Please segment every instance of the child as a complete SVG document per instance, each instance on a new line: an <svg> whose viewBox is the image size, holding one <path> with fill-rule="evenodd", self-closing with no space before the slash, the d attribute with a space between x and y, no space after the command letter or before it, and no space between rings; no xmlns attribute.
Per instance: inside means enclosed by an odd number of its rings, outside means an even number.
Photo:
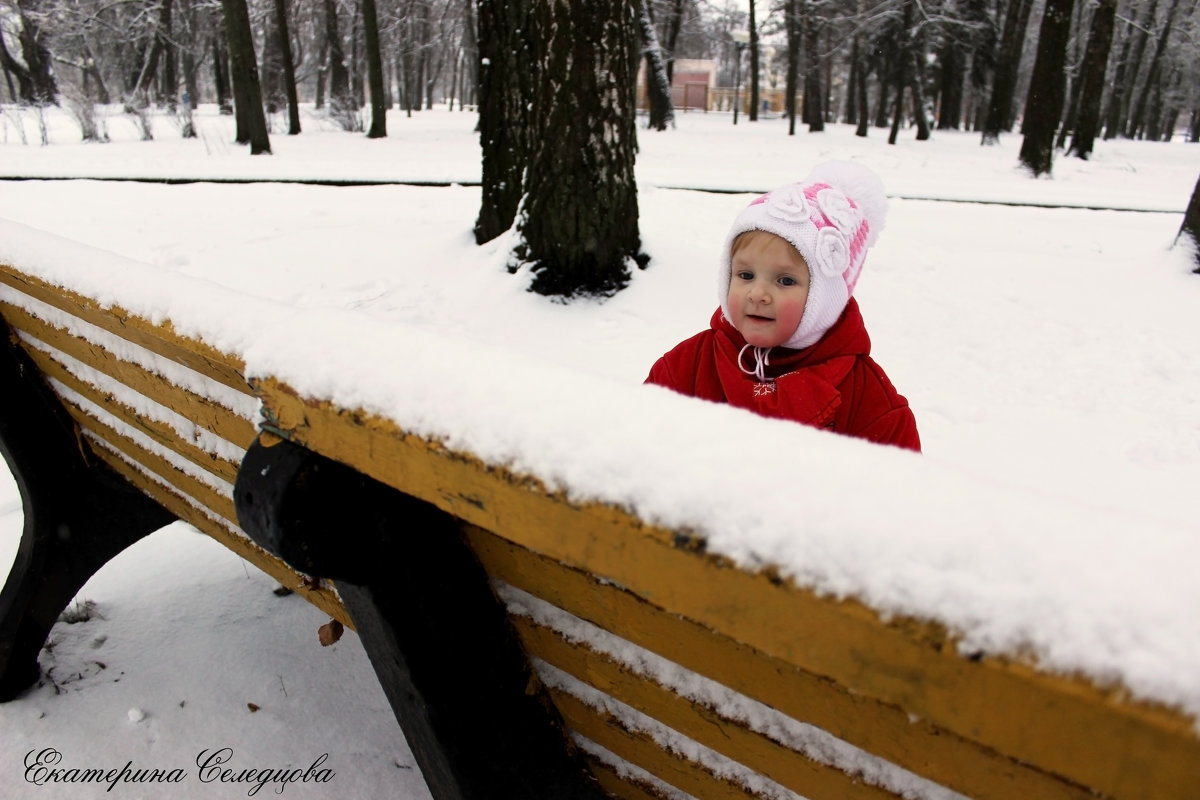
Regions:
<svg viewBox="0 0 1200 800"><path fill-rule="evenodd" d="M654 364L646 381L692 396L749 409L764 416L787 419L884 444L921 450L915 419L907 403L870 355L870 342L853 292L867 252L882 229L888 203L879 179L867 168L846 161L820 165L805 181L782 187L755 200L735 220L726 241L718 277L720 308L711 317L710 328L677 345Z"/></svg>

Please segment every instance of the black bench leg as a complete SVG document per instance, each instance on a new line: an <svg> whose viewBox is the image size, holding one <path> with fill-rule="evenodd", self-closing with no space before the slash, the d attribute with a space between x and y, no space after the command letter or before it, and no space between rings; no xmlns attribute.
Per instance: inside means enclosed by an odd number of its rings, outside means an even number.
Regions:
<svg viewBox="0 0 1200 800"><path fill-rule="evenodd" d="M435 800L478 800L599 799L605 796L570 748L556 713L539 692L517 637L482 568L464 540L458 520L432 506L305 449L273 437L275 444L254 443L244 459L234 491L241 526L255 541L303 572L334 580Z"/></svg>
<svg viewBox="0 0 1200 800"><path fill-rule="evenodd" d="M17 554L0 595L0 702L14 698L39 679L38 655L55 621L90 577L114 556L149 533L173 521L175 517L133 487L102 463L91 459L61 404L0 318L0 449L17 482L23 502L24 526Z"/></svg>

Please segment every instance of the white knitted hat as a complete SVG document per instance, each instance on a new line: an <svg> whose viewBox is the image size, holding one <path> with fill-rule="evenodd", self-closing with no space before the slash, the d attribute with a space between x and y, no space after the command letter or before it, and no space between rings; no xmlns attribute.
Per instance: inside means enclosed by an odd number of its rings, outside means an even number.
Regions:
<svg viewBox="0 0 1200 800"><path fill-rule="evenodd" d="M798 328L782 346L793 349L803 349L817 342L839 318L848 303L861 272L867 251L875 242L886 218L887 200L881 180L869 169L853 162L833 161L817 166L805 180L781 187L754 200L735 220L727 237L718 276L718 290L722 311L727 319L732 319L728 303L733 243L740 234L754 230L769 232L788 241L807 263L810 274L810 287L805 309Z"/></svg>

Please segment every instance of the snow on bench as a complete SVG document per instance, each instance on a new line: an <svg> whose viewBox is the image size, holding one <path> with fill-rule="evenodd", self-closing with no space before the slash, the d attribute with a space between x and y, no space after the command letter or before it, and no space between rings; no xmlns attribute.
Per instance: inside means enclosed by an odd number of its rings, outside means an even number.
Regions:
<svg viewBox="0 0 1200 800"><path fill-rule="evenodd" d="M56 393L93 454L173 514L212 535L347 625L357 623L384 687L421 672L426 647L406 646L403 613L420 599L389 600L407 581L433 594L446 590L421 560L443 557L421 544L447 524L470 548L572 741L605 791L616 797L760 797L1185 798L1200 784L1200 629L1190 530L1128 528L1109 514L975 483L922 458L675 396L655 388L618 386L592 376L338 311L298 311L142 265L8 223L0 223L0 314ZM309 478L345 467L350 489L280 502L364 529L376 504L398 508L372 534L319 530L297 550L301 561L324 547L344 550L338 567L367 577L332 584L316 581L248 539L237 520L262 509L271 471L291 451L308 461ZM435 797L479 797L453 748L421 762ZM410 739L413 709L388 693ZM398 518L417 522L390 539ZM450 555L446 570L471 573ZM423 610L436 617L451 600Z"/></svg>

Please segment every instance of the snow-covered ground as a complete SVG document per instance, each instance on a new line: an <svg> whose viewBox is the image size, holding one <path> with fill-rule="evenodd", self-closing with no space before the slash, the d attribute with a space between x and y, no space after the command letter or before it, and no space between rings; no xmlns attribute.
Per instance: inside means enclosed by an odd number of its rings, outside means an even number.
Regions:
<svg viewBox="0 0 1200 800"><path fill-rule="evenodd" d="M983 647L1030 649L1051 666L1124 679L1139 695L1200 709L1200 582L1195 580L1200 540L1194 493L1200 482L1200 282L1183 251L1169 249L1200 167L1200 145L1101 141L1092 161L1057 158L1053 179L1031 180L1015 168L1019 135L984 149L975 134L943 132L921 144L907 131L893 147L879 129L862 141L844 126L789 138L781 119L731 125L727 115L682 114L674 132L639 134L640 230L652 265L611 301L559 305L525 292L528 276L506 274L503 242L476 248L470 233L479 198L479 155L469 111L392 115L386 141L328 130L310 115L301 137L272 136L274 155L254 158L230 142L230 121L201 110L198 140L182 141L171 119L158 119L153 142L137 142L128 119L111 116L111 144L83 144L63 117L47 117L50 146L40 146L34 112L0 113L0 176L400 180L450 185L327 187L275 183L165 185L93 181L6 181L0 191L0 217L150 264L172 307L220 320L224 307L256 302L302 324L246 333L239 321L213 322L219 333L243 337L256 367L311 381L312 390L355 400L425 429L670 523L708 529L716 546L746 561L769 559L818 589L857 594L882 608L937 616ZM90 621L57 625L43 663L53 680L0 709L0 783L9 797L86 797L79 786L28 786L21 761L29 751L56 748L66 766L182 768L190 774L172 797L225 797L246 788L199 783L194 762L201 751L230 746L238 766L305 767L327 752L331 783L288 786L288 796L423 797L425 790L355 637L323 650L315 639L323 617L298 598L275 598L271 581L186 526L176 525L118 556L79 595L96 606ZM879 361L914 407L926 454L913 457L639 387L655 357L706 325L715 303L715 259L729 221L752 195L705 193L696 188L758 192L797 178L826 158L853 158L876 168L893 198L889 219L857 291ZM0 564L8 565L21 525L15 487L0 485ZM16 225L0 235L0 257L18 247L47 258L70 251ZM333 340L357 353L354 363L299 357ZM745 459L742 434L770 443ZM105 280L64 264L79 284Z"/></svg>

